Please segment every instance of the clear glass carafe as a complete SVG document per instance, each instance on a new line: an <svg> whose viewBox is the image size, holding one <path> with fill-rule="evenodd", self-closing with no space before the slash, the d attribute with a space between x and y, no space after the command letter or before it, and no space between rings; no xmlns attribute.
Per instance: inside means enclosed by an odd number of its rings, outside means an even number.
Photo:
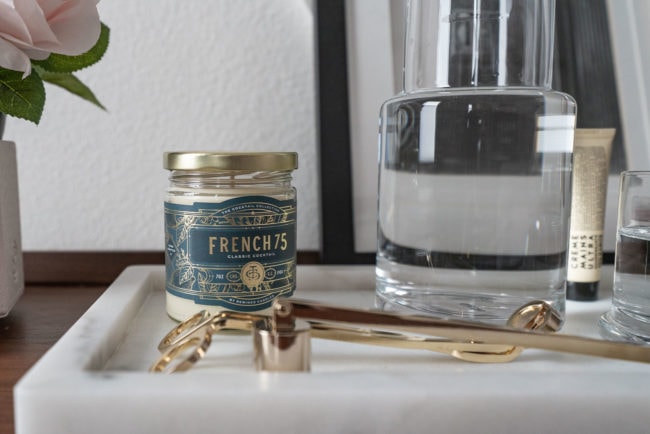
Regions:
<svg viewBox="0 0 650 434"><path fill-rule="evenodd" d="M571 169L576 103L570 96L550 89L553 46L554 0L412 0L408 3L403 92L385 102L381 109L380 130L377 280L377 305L387 310L409 309L447 317L503 323L517 307L531 300L546 300L563 314L565 304L566 258L571 197Z"/></svg>

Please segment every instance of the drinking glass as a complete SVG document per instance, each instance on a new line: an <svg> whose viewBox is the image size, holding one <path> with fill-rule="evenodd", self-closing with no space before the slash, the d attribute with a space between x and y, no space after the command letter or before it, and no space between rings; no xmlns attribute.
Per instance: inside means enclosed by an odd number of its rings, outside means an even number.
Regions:
<svg viewBox="0 0 650 434"><path fill-rule="evenodd" d="M644 343L650 342L650 171L628 171L621 174L614 275L612 303L610 310L601 317L600 324L601 333L604 337Z"/></svg>

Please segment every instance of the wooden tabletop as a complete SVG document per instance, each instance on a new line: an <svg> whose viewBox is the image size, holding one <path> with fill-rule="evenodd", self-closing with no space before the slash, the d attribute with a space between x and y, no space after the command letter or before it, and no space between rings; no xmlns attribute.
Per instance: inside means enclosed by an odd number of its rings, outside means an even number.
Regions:
<svg viewBox="0 0 650 434"><path fill-rule="evenodd" d="M74 323L105 290L108 285L58 285L28 285L23 295L7 317L0 319L0 434L14 434L13 388L16 383L27 371Z"/></svg>

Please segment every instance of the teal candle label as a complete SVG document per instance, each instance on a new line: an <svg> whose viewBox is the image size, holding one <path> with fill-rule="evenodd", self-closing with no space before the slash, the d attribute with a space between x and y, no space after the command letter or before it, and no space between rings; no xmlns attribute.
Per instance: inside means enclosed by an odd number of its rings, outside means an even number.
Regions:
<svg viewBox="0 0 650 434"><path fill-rule="evenodd" d="M166 267L166 290L173 295L193 300L196 304L221 306L228 310L243 311L255 311L269 308L273 300L280 296L291 296L295 290L296 240L296 200L281 201L267 196L244 196L218 203L198 202L188 206L165 201Z"/></svg>

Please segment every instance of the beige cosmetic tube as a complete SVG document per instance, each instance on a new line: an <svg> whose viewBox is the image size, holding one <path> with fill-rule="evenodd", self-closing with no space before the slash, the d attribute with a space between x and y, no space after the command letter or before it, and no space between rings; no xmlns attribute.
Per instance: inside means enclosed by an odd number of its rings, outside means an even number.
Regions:
<svg viewBox="0 0 650 434"><path fill-rule="evenodd" d="M573 165L573 179L570 230L570 239L567 269L567 300L591 301L597 299L602 263L602 251L608 175L612 144L616 129L576 129L574 142Z"/></svg>

